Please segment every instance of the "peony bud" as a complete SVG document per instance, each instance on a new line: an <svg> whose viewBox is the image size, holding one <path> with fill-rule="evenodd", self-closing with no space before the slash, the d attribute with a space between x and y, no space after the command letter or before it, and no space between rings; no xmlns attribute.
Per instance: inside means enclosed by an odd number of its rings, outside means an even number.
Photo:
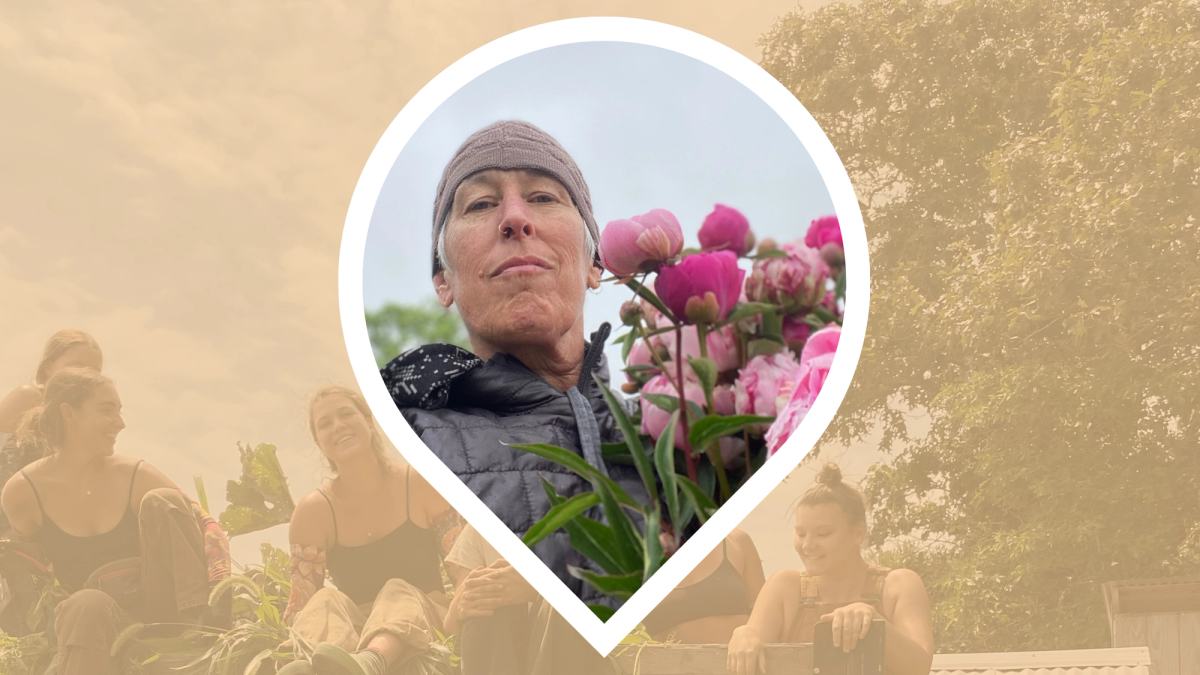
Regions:
<svg viewBox="0 0 1200 675"><path fill-rule="evenodd" d="M599 243L601 260L606 268L617 276L628 276L639 272L652 271L679 254L683 245L683 234L678 221L673 214L663 209L655 209L645 214L609 222L601 233Z"/></svg>

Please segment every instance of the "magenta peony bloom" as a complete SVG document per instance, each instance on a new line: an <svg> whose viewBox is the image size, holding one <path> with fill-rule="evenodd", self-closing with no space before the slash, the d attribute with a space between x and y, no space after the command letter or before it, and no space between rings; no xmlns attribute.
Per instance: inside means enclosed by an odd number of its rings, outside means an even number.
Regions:
<svg viewBox="0 0 1200 675"><path fill-rule="evenodd" d="M754 248L755 237L745 216L739 210L717 203L714 210L705 218L697 236L704 251L720 250L728 250L741 257Z"/></svg>
<svg viewBox="0 0 1200 675"><path fill-rule="evenodd" d="M756 260L751 273L746 280L746 294L751 301L772 303L782 306L787 314L805 314L820 302L826 294L825 283L831 273L830 268L817 251L797 243L783 244L781 249L788 253L788 257L773 257Z"/></svg>
<svg viewBox="0 0 1200 675"><path fill-rule="evenodd" d="M678 264L661 267L655 281L654 289L659 298L678 319L686 323L710 323L723 320L737 303L746 272L738 267L736 255L728 250L708 253L699 253L685 256Z"/></svg>
<svg viewBox="0 0 1200 675"><path fill-rule="evenodd" d="M840 336L840 328L834 325L830 325L814 333L807 342L802 353L799 370L787 401L764 436L769 449L769 454L774 454L788 439L805 417L821 391L833 361Z"/></svg>
<svg viewBox="0 0 1200 675"><path fill-rule="evenodd" d="M643 397L640 401L642 416L641 432L649 435L656 441L666 428L670 418L671 414L652 404ZM641 389L642 393L661 394L672 396L678 398L678 392L672 380L664 375L658 375L647 382ZM690 381L685 381L684 390L686 399L702 407L706 404L704 393L700 385ZM684 442L682 421L678 421L675 430L675 448L684 449Z"/></svg>
<svg viewBox="0 0 1200 675"><path fill-rule="evenodd" d="M809 324L793 316L785 316L783 320L782 331L782 337L787 345L798 357L810 335L812 328Z"/></svg>
<svg viewBox="0 0 1200 675"><path fill-rule="evenodd" d="M599 245L602 262L607 269L617 276L628 276L641 271L652 271L679 254L683 246L683 234L678 221L674 215L663 209L655 209L645 214L609 222L601 233Z"/></svg>
<svg viewBox="0 0 1200 675"><path fill-rule="evenodd" d="M805 237L805 243L808 247L819 251L828 264L835 266L841 266L844 262L844 252L842 234L837 216L825 216L812 221Z"/></svg>
<svg viewBox="0 0 1200 675"><path fill-rule="evenodd" d="M750 360L740 372L734 386L736 414L742 414L764 416L774 416L785 405L794 386L796 377L799 371L799 365L789 352L783 351L773 355L759 355Z"/></svg>

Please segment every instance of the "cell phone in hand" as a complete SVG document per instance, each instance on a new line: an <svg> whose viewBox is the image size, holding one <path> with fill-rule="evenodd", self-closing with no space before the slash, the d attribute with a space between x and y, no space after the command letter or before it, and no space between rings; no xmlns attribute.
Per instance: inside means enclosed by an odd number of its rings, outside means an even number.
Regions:
<svg viewBox="0 0 1200 675"><path fill-rule="evenodd" d="M820 622L815 625L813 660L813 675L884 675L883 665L885 629L885 622L881 620L873 620L865 638L860 639L853 650L847 654L841 647L834 647L832 636L832 622Z"/></svg>

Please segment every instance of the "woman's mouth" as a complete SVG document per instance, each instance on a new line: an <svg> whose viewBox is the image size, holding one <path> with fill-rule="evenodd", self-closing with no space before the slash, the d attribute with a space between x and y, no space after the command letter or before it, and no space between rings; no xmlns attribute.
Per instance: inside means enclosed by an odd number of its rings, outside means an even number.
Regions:
<svg viewBox="0 0 1200 675"><path fill-rule="evenodd" d="M351 433L339 435L335 440L335 445L341 445L346 442L351 440L356 436Z"/></svg>
<svg viewBox="0 0 1200 675"><path fill-rule="evenodd" d="M493 277L506 276L511 276L537 273L551 269L550 263L536 256L519 256L510 258L497 267L491 276Z"/></svg>

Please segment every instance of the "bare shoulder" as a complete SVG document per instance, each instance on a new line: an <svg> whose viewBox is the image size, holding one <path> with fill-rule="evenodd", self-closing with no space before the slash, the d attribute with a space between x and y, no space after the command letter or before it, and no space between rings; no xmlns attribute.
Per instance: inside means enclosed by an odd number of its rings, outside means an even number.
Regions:
<svg viewBox="0 0 1200 675"><path fill-rule="evenodd" d="M739 554L743 555L752 554L756 558L758 557L757 550L753 540L748 533L741 529L735 528L728 535L727 540Z"/></svg>
<svg viewBox="0 0 1200 675"><path fill-rule="evenodd" d="M289 539L291 544L310 545L316 544L329 548L334 542L334 516L330 505L325 496L319 491L313 491L303 497L297 502L289 523Z"/></svg>
<svg viewBox="0 0 1200 675"><path fill-rule="evenodd" d="M136 470L135 480L137 481L137 487L144 491L162 487L179 488L176 484L160 470L149 462L128 456L114 455L112 459L115 466L132 471Z"/></svg>
<svg viewBox="0 0 1200 675"><path fill-rule="evenodd" d="M33 487L23 474L18 472L7 481L0 492L0 507L7 517L10 523L18 532L28 535L40 527L39 510Z"/></svg>
<svg viewBox="0 0 1200 675"><path fill-rule="evenodd" d="M0 431L11 433L16 432L22 417L25 413L42 402L42 392L32 385L26 384L17 387L12 390L0 400Z"/></svg>
<svg viewBox="0 0 1200 675"><path fill-rule="evenodd" d="M805 575L799 570L789 568L779 570L774 573L768 578L764 587L764 593L769 589L776 591L783 591L795 589L799 589L803 583L802 580Z"/></svg>
<svg viewBox="0 0 1200 675"><path fill-rule="evenodd" d="M926 597L926 589L920 576L913 570L902 568L898 568L890 571L885 579L883 593L884 599L897 600L903 598Z"/></svg>
<svg viewBox="0 0 1200 675"><path fill-rule="evenodd" d="M449 508L449 504L435 488L417 471L409 465L402 470L409 472L409 488L412 492L411 496L414 502L421 504L428 520Z"/></svg>

